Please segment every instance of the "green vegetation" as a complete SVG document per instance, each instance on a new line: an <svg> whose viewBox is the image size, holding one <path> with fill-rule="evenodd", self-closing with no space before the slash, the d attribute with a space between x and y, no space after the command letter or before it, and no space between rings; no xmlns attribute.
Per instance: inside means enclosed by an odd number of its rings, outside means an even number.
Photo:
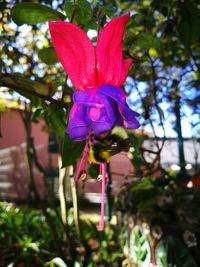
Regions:
<svg viewBox="0 0 200 267"><path fill-rule="evenodd" d="M199 138L200 62L200 6L198 0L147 0L137 1L109 0L91 1L84 0L66 1L58 0L12 1L6 0L0 3L0 77L1 93L11 95L17 104L23 103L24 110L21 112L26 132L26 151L29 170L28 203L36 203L42 210L36 210L29 207L19 207L14 204L0 203L0 266L27 267L47 266L74 267L131 266L147 267L150 262L162 267L193 267L200 266L199 251L200 194L198 188L187 188L186 183L190 178L185 167L183 130L182 121L187 122L191 137ZM124 87L129 104L141 114L141 131L135 133L129 132L132 142L131 159L138 182L123 186L114 209L120 212L117 225L113 226L108 222L104 232L98 232L93 222L80 219L76 190L73 179L69 174L69 166L73 165L75 174L76 166L84 147L84 142L73 142L65 132L68 121L69 112L72 106L74 88L59 63L52 46L47 25L48 20L66 20L78 24L84 31L95 30L96 35L91 39L95 46L98 33L110 19L130 11L132 16L127 24L124 41L124 56L135 59L135 63L130 72ZM48 132L53 133L58 143L58 153L62 160L62 167L59 179L60 207L59 209L48 180L49 175L38 160L31 129L32 123L37 123L39 119L43 119ZM161 152L168 134L166 125L175 131L178 140L180 174L176 176L169 173L161 165ZM34 165L41 174L46 188L46 203L38 192L33 171ZM66 203L65 191L67 178L72 194L73 211ZM145 149L144 144L149 135L147 129L152 132L152 147ZM0 111L4 113L7 103L4 98L0 103ZM91 166L88 172L96 178L96 166ZM156 130L158 125L163 138L159 140ZM193 173L198 171L199 167L197 163L193 168ZM158 173L159 178L151 178ZM153 157L150 162L147 154Z"/></svg>

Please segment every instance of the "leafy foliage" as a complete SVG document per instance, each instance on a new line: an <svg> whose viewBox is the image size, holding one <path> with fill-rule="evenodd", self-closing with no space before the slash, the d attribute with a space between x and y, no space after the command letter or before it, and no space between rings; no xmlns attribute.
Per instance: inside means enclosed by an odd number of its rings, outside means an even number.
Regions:
<svg viewBox="0 0 200 267"><path fill-rule="evenodd" d="M92 1L82 0L74 2L70 1L50 1L44 0L32 3L15 1L3 1L0 5L2 22L0 24L2 49L0 51L1 84L6 94L8 89L10 94L17 92L31 101L31 106L34 110L32 120L36 122L41 117L45 120L48 130L54 133L63 145L63 167L74 164L81 155L85 143L73 143L65 133L69 112L72 105L72 95L74 91L72 85L60 66L51 44L46 23L49 20L64 20L73 21L86 31L93 29L100 30L109 18L132 11L132 16L127 26L124 41L124 56L134 58L136 62L129 75L125 89L128 95L129 104L134 106L141 114L141 129L146 129L147 124L155 134L155 125L161 126L164 136L166 135L165 128L165 120L175 128L177 120L177 100L179 104L178 112L184 119L189 112L190 124L194 130L198 131L199 106L200 70L200 49L199 44L200 34L199 27L200 13L198 1L161 0L129 1ZM167 177L163 179L157 180L147 177L132 185L123 187L118 199L118 207L125 215L130 214L135 218L149 222L153 234L153 226L160 225L165 237L170 233L174 238L166 237L157 247L157 253L164 250L165 254L162 259L157 255L157 261L165 267L176 263L178 267L183 266L183 262L196 266L183 245L182 233L187 230L194 231L199 241L199 189L178 188L172 178ZM3 263L8 264L15 261L29 266L58 265L62 266L62 262L53 250L52 237L47 222L39 211L23 209L18 210L15 206L1 205L0 220L0 255ZM76 252L73 261L84 263L86 267L99 266L122 266L123 254L118 243L119 231L110 228L104 233L97 232L95 226L89 222L82 222L84 249L76 237L73 226L69 232L74 234ZM160 168L159 159L160 147L158 143L157 160L151 167L144 159L142 148L144 136L140 135L131 135L133 143L132 160L137 174L140 178L148 169ZM144 237L144 232L141 227L133 233L133 248L138 247L133 252L140 264L145 261L149 254L147 247L150 242ZM63 248L66 249L66 241L63 245L63 233L59 224L57 228ZM182 257L178 258L176 253L169 249L176 247ZM90 173L95 175L95 167L90 169ZM58 218L53 214L56 225ZM96 37L91 40L95 43ZM124 223L128 221L123 217Z"/></svg>
<svg viewBox="0 0 200 267"><path fill-rule="evenodd" d="M34 210L30 210L26 208L20 209L12 204L4 203L0 203L0 227L1 253L0 251L1 266L6 266L12 263L16 264L23 263L30 266L42 266L43 262L47 261L55 255L52 251L52 242L53 242L49 228L44 216L42 215L40 211ZM55 221L57 221L55 214L54 216Z"/></svg>
<svg viewBox="0 0 200 267"><path fill-rule="evenodd" d="M197 265L187 249L180 241L176 239L171 236L169 236L165 238L160 242L159 243L156 248L156 254L158 262L158 265L162 267L167 267L175 264L176 266L193 267L197 267Z"/></svg>
<svg viewBox="0 0 200 267"><path fill-rule="evenodd" d="M9 12L4 8L10 8L9 4L2 5L5 17L2 24L2 39L3 43L2 64L2 75L15 75L9 78L10 83L6 83L4 76L1 78L3 85L16 91L33 101L33 106L44 109L44 116L47 120L48 127L56 129L59 136L64 135L63 127L65 126L71 106L73 89L71 84L61 69L54 51L52 47L47 28L45 24L48 20L68 20L80 25L86 31L93 29L100 30L109 18L116 16L119 12L124 13L131 10L133 14L127 26L124 41L124 54L128 57L132 57L136 59L135 65L130 72L130 90L126 89L130 97L130 104L135 106L141 112L141 129L149 125L153 131L156 123L162 127L163 135L166 135L164 126L166 118L169 117L171 125L176 127L175 110L175 103L178 97L182 107L190 110L191 116L197 116L198 112L199 82L199 49L198 45L199 39L199 8L196 1L160 1L154 0L129 3L121 1L111 3L107 1L89 3L87 0L82 0L77 2L67 1L60 3L53 1L33 3L25 2L15 4L11 10L12 19L18 25L28 24L30 28L25 39L19 28L12 29ZM53 114L48 116L47 112L51 112L51 108L46 108L44 103L41 108L40 96L51 103L59 100L58 106L67 109L67 113L63 112L58 116L65 116L65 119L52 118ZM136 157L132 160L138 160L138 173L142 171L140 164L146 164L141 157ZM16 67L21 72L22 80L16 82ZM136 140L138 147L137 151L141 153L140 146L142 142ZM30 97L30 91L36 92L38 96ZM32 81L27 95L28 79ZM198 124L192 124L194 128L198 130ZM9 67L4 63L10 60ZM23 45L22 43L20 38L24 38ZM23 87L26 81L27 87ZM62 127L60 121L64 122ZM92 40L96 42L96 37Z"/></svg>
<svg viewBox="0 0 200 267"><path fill-rule="evenodd" d="M129 216L128 222L131 221L130 226L128 224L128 228L133 234L132 239L128 238L130 243L129 247L134 256L132 259L135 263L141 260L142 254L144 257L139 265L140 266L146 266L144 262L148 259L149 255L153 253L153 248L156 247L156 253L155 255L158 266L167 267L175 264L178 266L198 266L198 261L199 245L198 241L200 236L200 220L199 216L200 212L199 201L200 201L199 194L200 188L186 188L188 187L179 188L169 176L165 178L156 180L151 178L144 178L138 182L126 185L122 188L117 200L117 209L121 211L124 216ZM146 241L149 245L145 246L146 250L148 246L152 247L148 254L142 246ZM123 221L122 224L127 229L126 223L125 226ZM131 239L134 243L132 246ZM138 239L137 235L141 236ZM135 252L135 247L137 248Z"/></svg>
<svg viewBox="0 0 200 267"><path fill-rule="evenodd" d="M34 3L19 3L14 6L11 13L13 20L16 24L20 26L24 24L25 23L30 25L34 25L36 24L45 22L49 20L54 20L52 21L65 19L65 16L62 14L46 6Z"/></svg>
<svg viewBox="0 0 200 267"><path fill-rule="evenodd" d="M180 35L180 38L184 45L188 48L189 48L194 44L199 42L200 36L200 32L198 26L200 22L200 13L199 9L195 6L194 2L189 0L190 1L186 1L180 8L181 16L180 15L180 20L178 26L178 31Z"/></svg>
<svg viewBox="0 0 200 267"><path fill-rule="evenodd" d="M37 81L34 81L23 76L18 74L12 73L14 74L7 75L3 75L1 78L2 82L8 86L12 86L16 89L15 90L20 92L23 91L30 93L36 93L42 95L42 96L47 95L48 95L49 91L47 86L44 84Z"/></svg>
<svg viewBox="0 0 200 267"><path fill-rule="evenodd" d="M151 261L150 256L150 247L147 240L145 235L142 229L135 227L130 234L130 250L131 248L130 258L139 265L143 266L147 266L149 265Z"/></svg>
<svg viewBox="0 0 200 267"><path fill-rule="evenodd" d="M50 228L44 216L40 210L31 210L27 208L20 208L13 204L2 202L0 204L0 266L6 266L12 263L15 266L51 266L66 267L65 261L57 255L54 249ZM109 264L116 264L116 266L122 266L119 265L123 258L117 239L118 238L117 231L108 226L104 232L98 232L94 224L88 220L82 221L83 230L83 237L87 245L87 253L79 244L78 240L73 240L76 241L77 250L76 255L73 260L73 267L78 266L74 264L82 264L85 252L87 255L85 262L85 266L96 266L99 264L105 264L105 266L112 266ZM47 212L53 215L57 233L61 237L63 233L56 215L51 209L47 209ZM68 219L72 221L70 225L70 231L74 234L74 228L73 215L69 213ZM66 254L67 247L66 241L63 241L61 245Z"/></svg>
<svg viewBox="0 0 200 267"><path fill-rule="evenodd" d="M85 144L85 142L78 142L78 143L70 139L69 135L66 133L65 133L63 149L62 160L62 167L64 167L72 165L76 160L76 159L81 157Z"/></svg>
<svg viewBox="0 0 200 267"><path fill-rule="evenodd" d="M52 65L58 62L58 59L56 55L53 47L47 47L49 48L44 48L41 50L39 50L38 55L41 60L48 65Z"/></svg>

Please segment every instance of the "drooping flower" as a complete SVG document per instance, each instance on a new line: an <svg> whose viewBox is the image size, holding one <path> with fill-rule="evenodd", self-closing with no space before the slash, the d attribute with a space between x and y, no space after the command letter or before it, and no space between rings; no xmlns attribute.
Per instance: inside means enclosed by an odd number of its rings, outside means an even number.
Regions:
<svg viewBox="0 0 200 267"><path fill-rule="evenodd" d="M139 124L136 118L139 114L129 108L126 102L126 96L121 87L125 81L130 67L134 63L134 59L123 59L122 45L125 26L129 18L130 14L129 14L112 19L104 28L99 35L95 48L92 43L84 31L79 27L73 23L61 21L57 22L49 22L49 27L52 40L58 58L76 90L73 96L74 103L70 113L67 131L72 139L78 141L87 139L87 141L75 180L79 177L80 172L87 163L88 149L91 141L90 134L92 133L97 136L105 132L109 131L116 126L121 126L125 128L134 129L138 128ZM102 230L104 227L104 200L105 188L107 179L106 174L106 163L100 163L100 174L102 178L102 190L101 213L100 223L97 229Z"/></svg>
<svg viewBox="0 0 200 267"><path fill-rule="evenodd" d="M121 88L127 76L130 66L134 63L132 59L123 59L122 46L124 31L126 23L129 18L129 14L115 18L108 23L101 32L95 48L92 43L84 31L76 25L72 23L62 21L58 22L49 22L49 26L52 40L56 53L59 59L76 90L73 97L74 103L70 113L69 121L67 131L72 139L77 140L85 140L91 129L97 135L110 130L115 126L121 126L133 129L138 128L139 124L135 117L139 115L128 107L125 94Z"/></svg>

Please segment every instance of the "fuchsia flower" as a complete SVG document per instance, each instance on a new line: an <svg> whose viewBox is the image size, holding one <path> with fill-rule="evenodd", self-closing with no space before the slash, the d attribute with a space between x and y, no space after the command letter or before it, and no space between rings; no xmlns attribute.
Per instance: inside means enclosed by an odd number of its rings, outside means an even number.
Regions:
<svg viewBox="0 0 200 267"><path fill-rule="evenodd" d="M123 59L122 49L122 45L125 26L129 18L130 14L112 19L103 29L98 37L96 48L92 43L84 31L76 25L72 23L62 21L56 22L49 22L49 26L52 40L56 53L59 59L76 90L73 96L74 103L70 113L67 131L73 140L84 140L88 138L91 131L96 135L109 131L115 126L122 126L126 128L135 129L140 126L136 118L139 114L129 108L126 102L126 96L121 87L125 81L130 67L134 63L133 59ZM102 177L102 186L101 217L98 229L103 231L104 225L104 203L105 187L107 179L106 176L106 163L100 163L100 174ZM78 179L81 169L84 169L87 163L88 149L91 141L87 141L75 180Z"/></svg>
<svg viewBox="0 0 200 267"><path fill-rule="evenodd" d="M138 128L139 124L135 117L139 114L131 110L126 103L126 97L121 87L125 81L130 67L133 63L133 59L123 59L122 46L124 31L126 23L130 15L126 15L112 19L104 28L99 35L96 47L94 47L92 43L84 31L76 25L72 23L62 21L56 22L49 22L49 26L52 40L56 53L65 70L77 91L73 95L74 104L70 113L69 121L67 131L72 139L77 140L85 140L91 130L97 135L110 130L115 126L122 126L133 129Z"/></svg>

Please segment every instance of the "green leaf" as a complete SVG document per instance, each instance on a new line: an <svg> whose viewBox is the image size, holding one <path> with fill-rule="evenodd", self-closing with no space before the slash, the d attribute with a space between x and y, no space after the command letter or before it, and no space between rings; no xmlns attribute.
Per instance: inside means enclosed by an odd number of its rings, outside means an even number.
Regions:
<svg viewBox="0 0 200 267"><path fill-rule="evenodd" d="M200 36L200 32L199 28L200 22L200 12L196 6L190 1L185 1L183 6L181 10L181 16L178 27L178 31L181 40L184 45L189 48L192 45L196 43L198 43Z"/></svg>
<svg viewBox="0 0 200 267"><path fill-rule="evenodd" d="M158 266L162 267L175 266L194 267L198 267L194 260L188 249L177 239L171 236L167 236L160 242L159 243L156 249L156 260L158 264Z"/></svg>
<svg viewBox="0 0 200 267"><path fill-rule="evenodd" d="M76 5L71 2L66 1L65 4L64 9L67 15L68 19L71 19L72 13L75 8L77 8L74 6Z"/></svg>
<svg viewBox="0 0 200 267"><path fill-rule="evenodd" d="M0 2L0 11L2 12L6 7L6 3L4 2Z"/></svg>
<svg viewBox="0 0 200 267"><path fill-rule="evenodd" d="M161 106L157 106L157 110L160 116L163 120L165 119L165 115L163 109L159 107Z"/></svg>
<svg viewBox="0 0 200 267"><path fill-rule="evenodd" d="M70 139L69 135L66 133L65 132L64 141L62 156L62 167L66 167L75 163L77 159L81 157L85 144L85 142L76 142Z"/></svg>
<svg viewBox="0 0 200 267"><path fill-rule="evenodd" d="M50 20L56 21L59 20L64 20L65 16L61 13L54 10L46 6L34 3L29 3L24 2L26 3L19 3L14 6L11 11L12 18L15 23L20 26L24 24L35 25L38 23L48 22L46 21Z"/></svg>
<svg viewBox="0 0 200 267"><path fill-rule="evenodd" d="M43 109L41 108L37 108L39 109L36 109L32 116L31 120L36 123L38 123L38 118L41 114L43 111Z"/></svg>
<svg viewBox="0 0 200 267"><path fill-rule="evenodd" d="M150 4L155 10L159 10L159 12L160 12L165 16L169 16L169 15L172 11L171 12L172 8L172 7L174 4L173 0L167 0L169 1L163 0L155 0L150 2L152 3Z"/></svg>
<svg viewBox="0 0 200 267"><path fill-rule="evenodd" d="M73 14L75 14L73 22L74 22L81 25L84 29L86 31L90 29L96 29L96 19L91 15L92 13L92 11L90 3L89 4L87 0L80 0L75 4L71 2L67 2L66 0L65 6L64 8L66 13L69 20L71 20L73 12L76 12Z"/></svg>
<svg viewBox="0 0 200 267"><path fill-rule="evenodd" d="M63 137L66 127L66 115L64 110L55 106L52 104L50 105L51 109L50 112L48 109L47 114L47 122L50 126L55 134L58 136Z"/></svg>
<svg viewBox="0 0 200 267"><path fill-rule="evenodd" d="M49 94L49 90L46 84L41 83L37 81L31 80L30 79L19 74L5 74L7 75L2 75L1 80L3 84L4 85L14 90L19 91L29 92L33 91L37 93L45 96Z"/></svg>
<svg viewBox="0 0 200 267"><path fill-rule="evenodd" d="M88 169L88 172L91 178L97 178L99 174L99 165L97 164L91 164Z"/></svg>
<svg viewBox="0 0 200 267"><path fill-rule="evenodd" d="M130 234L130 238L129 242L130 246L130 255L131 261L132 259L134 263L139 263L139 266L149 266L150 260L150 253L151 255L150 246L148 240L144 233L144 231L137 226L135 227L134 227ZM141 241L142 238L142 243Z"/></svg>
<svg viewBox="0 0 200 267"><path fill-rule="evenodd" d="M160 50L162 48L162 44L161 40L160 40L157 38L151 35L147 34L140 34L137 40L136 44L140 47L144 49L148 49L153 48L157 50Z"/></svg>
<svg viewBox="0 0 200 267"><path fill-rule="evenodd" d="M53 47L49 47L38 51L38 56L42 61L48 65L52 65L58 62L59 62L59 61L55 52L54 48Z"/></svg>
<svg viewBox="0 0 200 267"><path fill-rule="evenodd" d="M106 13L104 14L110 18L111 17L115 14L116 14L117 8L114 6L109 6L101 5L103 6L99 6L99 8L102 12Z"/></svg>

